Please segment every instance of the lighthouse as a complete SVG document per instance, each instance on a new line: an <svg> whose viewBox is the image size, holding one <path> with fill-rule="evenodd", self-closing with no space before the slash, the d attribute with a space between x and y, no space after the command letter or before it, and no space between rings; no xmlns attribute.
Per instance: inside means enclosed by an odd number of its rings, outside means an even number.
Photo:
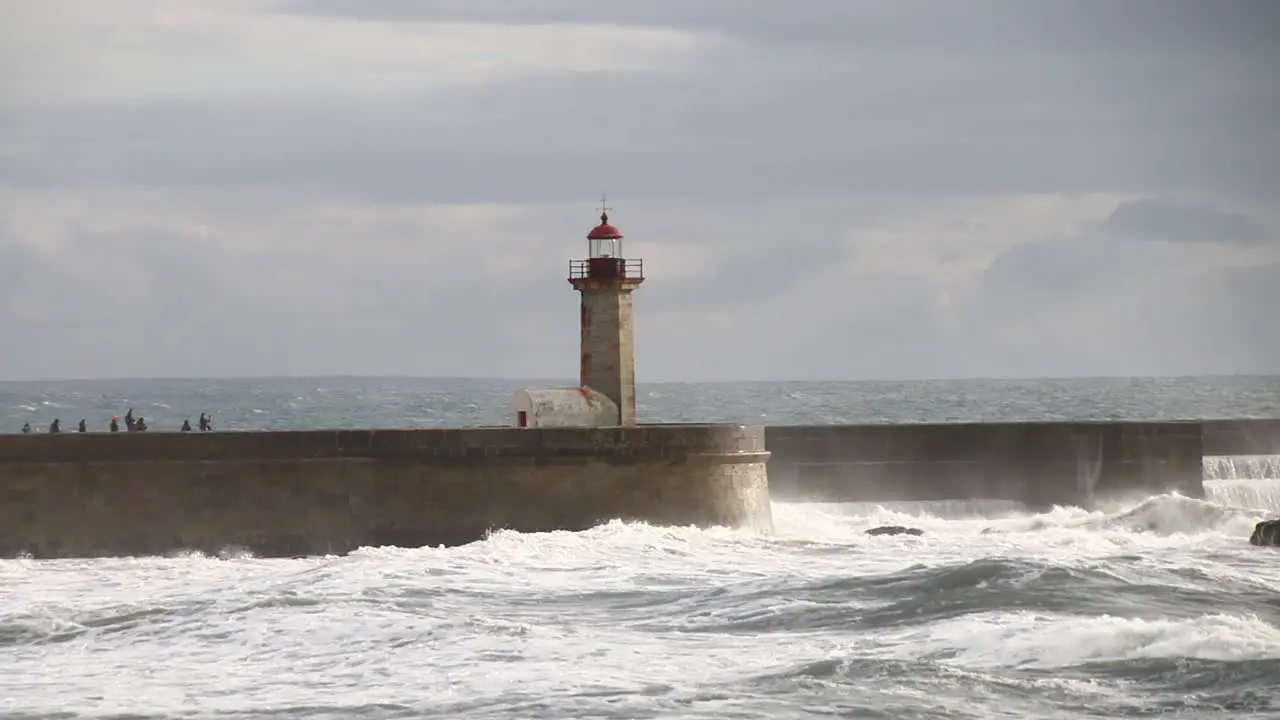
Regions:
<svg viewBox="0 0 1280 720"><path fill-rule="evenodd" d="M623 233L609 221L609 208L602 200L600 223L587 233L587 258L570 260L568 281L580 294L580 363L578 384L574 387L521 389L512 400L512 424L519 428L636 426L634 338L633 333L633 293L644 280L641 260L625 258L622 245Z"/></svg>
<svg viewBox="0 0 1280 720"><path fill-rule="evenodd" d="M623 250L623 233L609 221L609 208L602 199L600 222L587 233L587 258L570 261L569 283L580 293L580 384L609 398L618 407L618 425L628 426L636 424L633 293L644 280L642 260L627 258Z"/></svg>

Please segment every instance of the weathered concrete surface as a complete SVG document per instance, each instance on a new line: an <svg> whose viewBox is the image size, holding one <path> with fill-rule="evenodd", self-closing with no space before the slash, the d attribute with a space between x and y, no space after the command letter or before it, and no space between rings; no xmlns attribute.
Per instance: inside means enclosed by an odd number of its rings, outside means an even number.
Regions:
<svg viewBox="0 0 1280 720"><path fill-rule="evenodd" d="M363 546L460 544L483 538L490 529L508 528L521 531L580 530L611 519L633 519L659 524L771 527L763 428L741 426L675 425L598 429L518 429L362 430L228 433L139 433L0 436L0 556L58 557L157 554L186 549L216 553L228 547L245 548L266 556L339 553Z"/></svg>
<svg viewBox="0 0 1280 720"><path fill-rule="evenodd" d="M512 399L512 425L516 427L608 427L618 425L619 413L617 405L610 399L594 389L585 386L565 388L529 388L518 391Z"/></svg>
<svg viewBox="0 0 1280 720"><path fill-rule="evenodd" d="M1251 455L1280 455L1280 419L1256 419L1252 420L1218 420L1202 422L1204 437L1203 442L1205 455L1212 456Z"/></svg>
<svg viewBox="0 0 1280 720"><path fill-rule="evenodd" d="M1200 425L1195 423L1024 423L1016 424L958 424L827 426L776 426L765 428L770 455L770 486L773 499L849 501L934 500L983 498L1014 500L1041 507L1062 504L1086 506L1108 496L1175 491L1194 497L1203 496Z"/></svg>
<svg viewBox="0 0 1280 720"><path fill-rule="evenodd" d="M605 395L617 405L619 413L618 424L628 426L636 424L634 324L633 294L643 280L630 278L600 279L588 277L571 279L572 284L581 293L580 383Z"/></svg>

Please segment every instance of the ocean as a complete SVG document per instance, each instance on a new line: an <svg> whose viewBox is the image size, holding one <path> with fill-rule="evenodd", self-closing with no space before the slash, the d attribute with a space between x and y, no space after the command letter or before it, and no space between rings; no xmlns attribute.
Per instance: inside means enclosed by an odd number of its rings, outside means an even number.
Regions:
<svg viewBox="0 0 1280 720"><path fill-rule="evenodd" d="M1036 515L1012 503L774 504L775 534L610 523L583 533L495 533L484 541L449 549L365 548L348 556L285 560L191 555L78 561L0 560L0 715L9 718L925 718L1280 718L1280 553L1246 542L1255 521L1280 514L1280 458L1207 459L1205 501L1165 495L1091 512L1067 507ZM762 424L1043 419L1160 419L1280 417L1280 377L829 383L652 384L639 387L642 421L738 421ZM94 432L131 407L156 432L210 412L218 429L505 424L511 394L528 381L319 378L0 383L0 432L15 432L27 421L40 433L56 416L68 431L83 417ZM866 536L863 530L888 523L921 527L924 536Z"/></svg>

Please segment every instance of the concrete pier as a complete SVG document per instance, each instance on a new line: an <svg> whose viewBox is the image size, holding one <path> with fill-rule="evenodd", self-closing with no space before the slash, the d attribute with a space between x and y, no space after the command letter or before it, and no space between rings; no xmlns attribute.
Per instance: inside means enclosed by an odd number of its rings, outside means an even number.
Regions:
<svg viewBox="0 0 1280 720"><path fill-rule="evenodd" d="M185 550L214 552L237 547L262 555L338 554L366 545L454 545L479 540L494 528L524 531L583 530L614 518L668 525L722 525L770 530L772 523L763 428L734 425L636 425L633 295L644 279L642 262L622 255L622 232L610 222L604 205L599 224L587 233L587 259L570 261L569 283L580 293L580 387L521 390L512 401L513 427L424 430L353 430L227 433L65 433L0 437L0 556L20 554L42 557L156 554Z"/></svg>
<svg viewBox="0 0 1280 720"><path fill-rule="evenodd" d="M1199 423L1014 423L829 426L772 426L765 429L770 453L770 487L774 499L845 501L1000 499L1019 501L1038 508L1061 504L1087 507L1104 498L1176 491L1192 497L1203 497L1201 428Z"/></svg>
<svg viewBox="0 0 1280 720"><path fill-rule="evenodd" d="M1244 420L1215 420L1202 422L1204 437L1204 454L1210 456L1257 455L1280 455L1280 419L1246 419Z"/></svg>
<svg viewBox="0 0 1280 720"><path fill-rule="evenodd" d="M763 427L728 425L665 425L601 428L499 428L213 433L32 434L0 436L0 556L67 557L160 554L190 549L213 553L240 547L264 557L340 553L364 546L456 545L482 539L490 530L504 528L527 532L586 529L614 518L668 525L771 527Z"/></svg>
<svg viewBox="0 0 1280 720"><path fill-rule="evenodd" d="M770 491L782 499L870 501L985 498L1018 500L1033 506L1091 505L1102 498L1171 491L1202 496L1202 449L1218 454L1280 454L1280 421L1200 423L1029 423L768 427L733 425L637 425L633 295L644 281L643 262L623 254L623 232L611 223L603 199L599 223L588 232L586 258L570 260L568 283L580 293L579 386L524 389L511 402L512 427L421 430L332 430L226 433L71 433L0 436L0 556L75 557L243 549L266 556L342 553L363 546L453 545L479 540L495 528L522 531L582 530L615 518L656 524L772 528Z"/></svg>

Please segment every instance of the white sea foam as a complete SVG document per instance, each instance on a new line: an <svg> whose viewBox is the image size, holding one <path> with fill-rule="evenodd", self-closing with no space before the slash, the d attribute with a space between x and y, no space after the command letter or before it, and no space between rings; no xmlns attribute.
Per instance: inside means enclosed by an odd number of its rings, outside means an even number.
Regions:
<svg viewBox="0 0 1280 720"><path fill-rule="evenodd" d="M1086 663L1146 659L1197 659L1231 661L1280 658L1280 628L1255 616L1214 613L1188 619L1148 619L1107 616L1086 616L992 611L904 631L886 633L874 640L885 655L901 657L940 656L953 663L972 669L1011 668L1065 668Z"/></svg>
<svg viewBox="0 0 1280 720"><path fill-rule="evenodd" d="M1241 480L1280 479L1280 456L1272 455L1252 455L1250 456L1208 456L1202 459L1205 480Z"/></svg>
<svg viewBox="0 0 1280 720"><path fill-rule="evenodd" d="M1206 501L1166 495L1094 513L1071 507L1033 515L1007 503L774 504L776 532L770 536L729 529L662 528L614 521L583 533L495 533L485 541L458 548L366 548L346 557L270 561L241 556L0 563L0 712L162 713L259 713L291 718L327 706L332 717L377 713L376 704L471 717L527 717L540 714L696 717L770 705L774 694L825 703L858 702L1000 716L1020 697L1001 694L1023 685L1075 703L1139 703L1126 683L1079 669L1090 663L1168 658L1262 662L1280 658L1280 633L1266 603L1280 588L1280 559L1245 541L1252 523L1266 511L1250 498L1268 496L1267 480L1209 484ZM889 523L920 527L924 536L867 536L864 530ZM895 671L885 663L926 663L934 670ZM1037 669L1066 673L1052 680L1015 675ZM1021 713L1045 717L1054 706L1031 703Z"/></svg>
<svg viewBox="0 0 1280 720"><path fill-rule="evenodd" d="M1129 717L1166 713L1187 717L1265 717L1280 707L1275 598L1280 591L1280 553L1246 543L1255 519L1280 514L1280 464L1275 457L1206 458L1204 500L1167 495L1131 500L1091 512L1069 507L1035 515L1011 503L962 502L843 505L776 504L776 534L610 523L584 533L495 534L486 541L455 549L366 548L347 557L267 561L239 555L50 562L0 561L0 714L242 718L457 717L797 717L819 713L852 717L1013 718ZM1274 378L1187 379L896 383L733 383L641 386L642 414L651 421L765 420L779 424L1278 415ZM517 383L416 379L329 378L301 381L257 380L0 384L0 432L85 416L97 428L132 405L146 406L153 427L174 427L200 411L211 412L220 430L310 427L485 424L502 421ZM924 536L870 536L863 531L885 523L920 527Z"/></svg>

